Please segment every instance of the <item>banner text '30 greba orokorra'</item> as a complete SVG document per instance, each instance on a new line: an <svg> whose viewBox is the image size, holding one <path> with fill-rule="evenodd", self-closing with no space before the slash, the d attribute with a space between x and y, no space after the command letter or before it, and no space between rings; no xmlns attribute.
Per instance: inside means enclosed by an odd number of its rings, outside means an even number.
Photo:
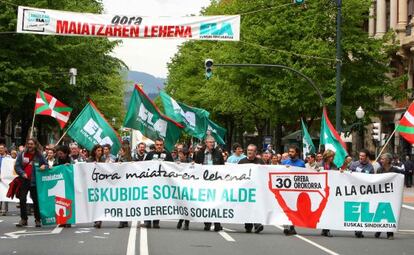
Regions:
<svg viewBox="0 0 414 255"><path fill-rule="evenodd" d="M141 38L145 39L164 38L181 38L199 40L208 40L239 41L240 37L240 15L224 16L199 16L177 17L150 17L138 15L133 16L125 15L96 14L86 13L81 13L35 8L19 6L18 11L17 28L17 32L22 33L31 33L48 35L93 36L120 38Z"/></svg>
<svg viewBox="0 0 414 255"><path fill-rule="evenodd" d="M255 165L251 164L215 166L154 161L123 163L78 163L74 165L56 167L36 173L38 192L42 218L44 224L84 223L96 221L122 221L160 219L186 219L197 222L204 222L282 224L313 228L344 230L384 231L396 231L401 209L403 185L403 175L391 173L372 175L356 173L341 173L337 171L328 171L316 172L308 169L292 167Z"/></svg>

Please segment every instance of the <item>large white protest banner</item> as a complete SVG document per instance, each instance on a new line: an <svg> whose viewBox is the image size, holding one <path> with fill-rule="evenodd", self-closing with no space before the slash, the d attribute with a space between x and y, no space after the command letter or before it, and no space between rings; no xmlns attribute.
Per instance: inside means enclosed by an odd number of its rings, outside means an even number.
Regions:
<svg viewBox="0 0 414 255"><path fill-rule="evenodd" d="M120 221L161 219L186 219L197 222L245 223L249 222L267 224L286 224L305 227L342 230L397 231L401 208L404 176L394 173L372 175L356 173L341 173L337 171L325 171L317 172L303 168L246 164L240 165L211 166L155 161L125 163L79 163L75 165L55 167L47 171L39 171L36 175L43 224L85 223L99 220L106 221Z"/></svg>
<svg viewBox="0 0 414 255"><path fill-rule="evenodd" d="M122 15L82 13L62 11L19 6L18 10L17 27L17 33L30 33L48 35L89 36L120 38L139 38L146 39L165 38L163 39L179 38L199 40L239 41L240 37L240 15L220 16L200 16L168 17L162 16L158 17Z"/></svg>

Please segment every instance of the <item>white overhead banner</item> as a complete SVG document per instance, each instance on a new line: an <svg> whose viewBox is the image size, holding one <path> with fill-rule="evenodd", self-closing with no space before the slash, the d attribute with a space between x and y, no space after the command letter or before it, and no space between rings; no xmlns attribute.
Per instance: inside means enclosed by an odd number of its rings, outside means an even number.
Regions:
<svg viewBox="0 0 414 255"><path fill-rule="evenodd" d="M222 16L202 16L168 17L162 16L158 17L121 15L101 14L82 13L62 11L19 6L18 11L17 28L17 32L22 33L27 33L49 35L84 36L92 36L118 38L129 38L152 39L160 38L165 39L182 39L231 41L240 41L240 15Z"/></svg>
<svg viewBox="0 0 414 255"><path fill-rule="evenodd" d="M341 173L337 171L327 171L317 172L297 167L254 165L250 164L240 165L209 166L157 161L145 161L126 163L80 163L69 166L59 166L47 171L39 171L36 175L42 218L44 224L84 223L96 221L121 221L161 219L187 219L191 221L200 222L283 224L311 228L345 230L382 231L397 231L401 208L404 176L394 173L372 175L357 173Z"/></svg>

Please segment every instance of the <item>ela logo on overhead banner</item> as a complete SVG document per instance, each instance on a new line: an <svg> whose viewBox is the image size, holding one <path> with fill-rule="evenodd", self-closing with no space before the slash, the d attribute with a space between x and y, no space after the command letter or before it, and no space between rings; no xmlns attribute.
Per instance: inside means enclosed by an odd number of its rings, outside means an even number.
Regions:
<svg viewBox="0 0 414 255"><path fill-rule="evenodd" d="M216 23L202 23L200 27L200 38L233 38L233 31L231 23L225 22L224 22L219 25Z"/></svg>

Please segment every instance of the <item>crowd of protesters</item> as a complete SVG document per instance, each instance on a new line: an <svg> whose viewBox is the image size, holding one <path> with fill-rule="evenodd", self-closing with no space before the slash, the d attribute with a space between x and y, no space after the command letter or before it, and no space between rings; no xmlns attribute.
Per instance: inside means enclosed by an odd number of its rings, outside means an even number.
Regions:
<svg viewBox="0 0 414 255"><path fill-rule="evenodd" d="M9 185L15 189L19 202L21 220L15 225L19 227L28 226L28 208L26 199L28 192L33 200L33 210L36 227L41 227L40 215L38 205L34 165L43 171L58 165L82 162L104 162L108 163L153 160L169 161L179 163L195 163L207 165L242 164L249 163L267 165L286 165L311 169L317 171L326 170L343 172L348 171L370 174L393 172L405 175L405 186L412 187L414 163L408 154L403 161L396 155L385 153L381 155L378 163L367 150L363 149L358 153L358 159L354 160L348 156L342 166L336 166L334 162L335 152L329 150L312 153L302 156L297 146L293 145L289 146L286 152L276 152L271 145L260 151L256 145L251 144L246 147L246 155L243 146L235 142L230 153L218 146L212 136L207 136L204 142L196 146L187 146L179 142L170 153L164 149L164 140L156 139L154 144L148 147L145 143L139 143L132 151L128 141L124 141L118 155L111 155L111 145L95 145L91 151L81 148L75 143L56 146L50 144L43 147L33 138L27 140L26 145L8 149L4 144L0 144L0 170L2 159L7 158L16 158L15 169L19 177ZM260 233L265 228L259 223L245 223L245 229L247 233ZM204 230L209 231L213 225L214 232L222 230L221 223L204 222ZM144 222L144 228L160 228L160 220L153 220ZM177 229L189 230L189 220L180 219L177 225ZM284 226L284 235L295 235L296 231L294 225ZM0 215L5 216L8 211L8 202L0 202ZM328 237L332 236L330 229L323 229L321 234ZM365 237L361 231L356 231L354 235L358 238ZM94 228L101 228L103 222L95 221ZM128 227L128 222L120 222L118 228ZM388 232L386 237L393 240L393 232ZM64 224L59 227L71 227L71 224ZM374 236L378 239L382 233L378 232Z"/></svg>

